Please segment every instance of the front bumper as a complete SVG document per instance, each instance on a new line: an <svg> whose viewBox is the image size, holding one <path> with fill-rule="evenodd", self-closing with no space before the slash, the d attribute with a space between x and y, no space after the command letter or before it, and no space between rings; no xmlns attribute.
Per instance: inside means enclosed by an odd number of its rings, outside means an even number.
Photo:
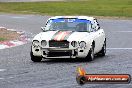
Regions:
<svg viewBox="0 0 132 88"><path fill-rule="evenodd" d="M35 49L32 45L32 51L34 56L41 56L45 58L85 58L86 57L88 53L90 48L83 49L77 48L63 48L51 47L45 48L39 47L35 47Z"/></svg>
<svg viewBox="0 0 132 88"><path fill-rule="evenodd" d="M76 58L78 56L77 51L77 49L73 49L63 48L45 48L41 50L41 55L45 58Z"/></svg>

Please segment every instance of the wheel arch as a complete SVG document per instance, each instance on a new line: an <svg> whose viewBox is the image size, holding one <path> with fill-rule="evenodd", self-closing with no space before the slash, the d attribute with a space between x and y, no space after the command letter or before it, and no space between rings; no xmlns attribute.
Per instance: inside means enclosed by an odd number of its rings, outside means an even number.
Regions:
<svg viewBox="0 0 132 88"><path fill-rule="evenodd" d="M94 49L95 47L95 41L93 39L91 47L93 44Z"/></svg>
<svg viewBox="0 0 132 88"><path fill-rule="evenodd" d="M105 43L107 39L105 37L104 41Z"/></svg>

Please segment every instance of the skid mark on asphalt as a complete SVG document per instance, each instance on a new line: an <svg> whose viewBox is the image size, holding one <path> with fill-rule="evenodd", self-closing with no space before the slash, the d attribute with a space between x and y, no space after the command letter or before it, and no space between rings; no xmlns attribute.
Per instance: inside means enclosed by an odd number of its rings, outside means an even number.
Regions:
<svg viewBox="0 0 132 88"><path fill-rule="evenodd" d="M15 77L5 77L7 78L3 77L0 77L0 80L4 80L13 79ZM7 70L5 69L0 69L0 72L5 72Z"/></svg>
<svg viewBox="0 0 132 88"><path fill-rule="evenodd" d="M132 50L132 48L106 48L109 50Z"/></svg>

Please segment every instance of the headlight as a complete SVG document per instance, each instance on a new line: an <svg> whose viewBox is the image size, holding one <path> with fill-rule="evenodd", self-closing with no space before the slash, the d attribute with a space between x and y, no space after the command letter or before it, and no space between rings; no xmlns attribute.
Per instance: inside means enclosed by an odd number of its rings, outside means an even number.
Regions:
<svg viewBox="0 0 132 88"><path fill-rule="evenodd" d="M80 48L86 48L86 43L83 41L82 40L79 44Z"/></svg>
<svg viewBox="0 0 132 88"><path fill-rule="evenodd" d="M33 40L32 45L36 47L39 46L39 41L37 40Z"/></svg>
<svg viewBox="0 0 132 88"><path fill-rule="evenodd" d="M42 47L45 47L47 44L46 40L42 40L41 43Z"/></svg>
<svg viewBox="0 0 132 88"><path fill-rule="evenodd" d="M77 42L76 41L72 41L71 44L73 47L77 47Z"/></svg>

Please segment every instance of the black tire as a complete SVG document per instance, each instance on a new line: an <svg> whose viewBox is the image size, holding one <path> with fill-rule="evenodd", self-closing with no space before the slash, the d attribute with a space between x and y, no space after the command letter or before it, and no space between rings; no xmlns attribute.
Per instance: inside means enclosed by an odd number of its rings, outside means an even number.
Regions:
<svg viewBox="0 0 132 88"><path fill-rule="evenodd" d="M92 44L92 47L90 49L88 54L86 58L88 61L93 61L94 59L94 46Z"/></svg>
<svg viewBox="0 0 132 88"><path fill-rule="evenodd" d="M106 39L103 45L102 49L99 53L98 55L101 56L105 56L106 52Z"/></svg>
<svg viewBox="0 0 132 88"><path fill-rule="evenodd" d="M40 57L34 56L32 52L30 52L31 60L34 62L41 62L42 58L43 57Z"/></svg>

